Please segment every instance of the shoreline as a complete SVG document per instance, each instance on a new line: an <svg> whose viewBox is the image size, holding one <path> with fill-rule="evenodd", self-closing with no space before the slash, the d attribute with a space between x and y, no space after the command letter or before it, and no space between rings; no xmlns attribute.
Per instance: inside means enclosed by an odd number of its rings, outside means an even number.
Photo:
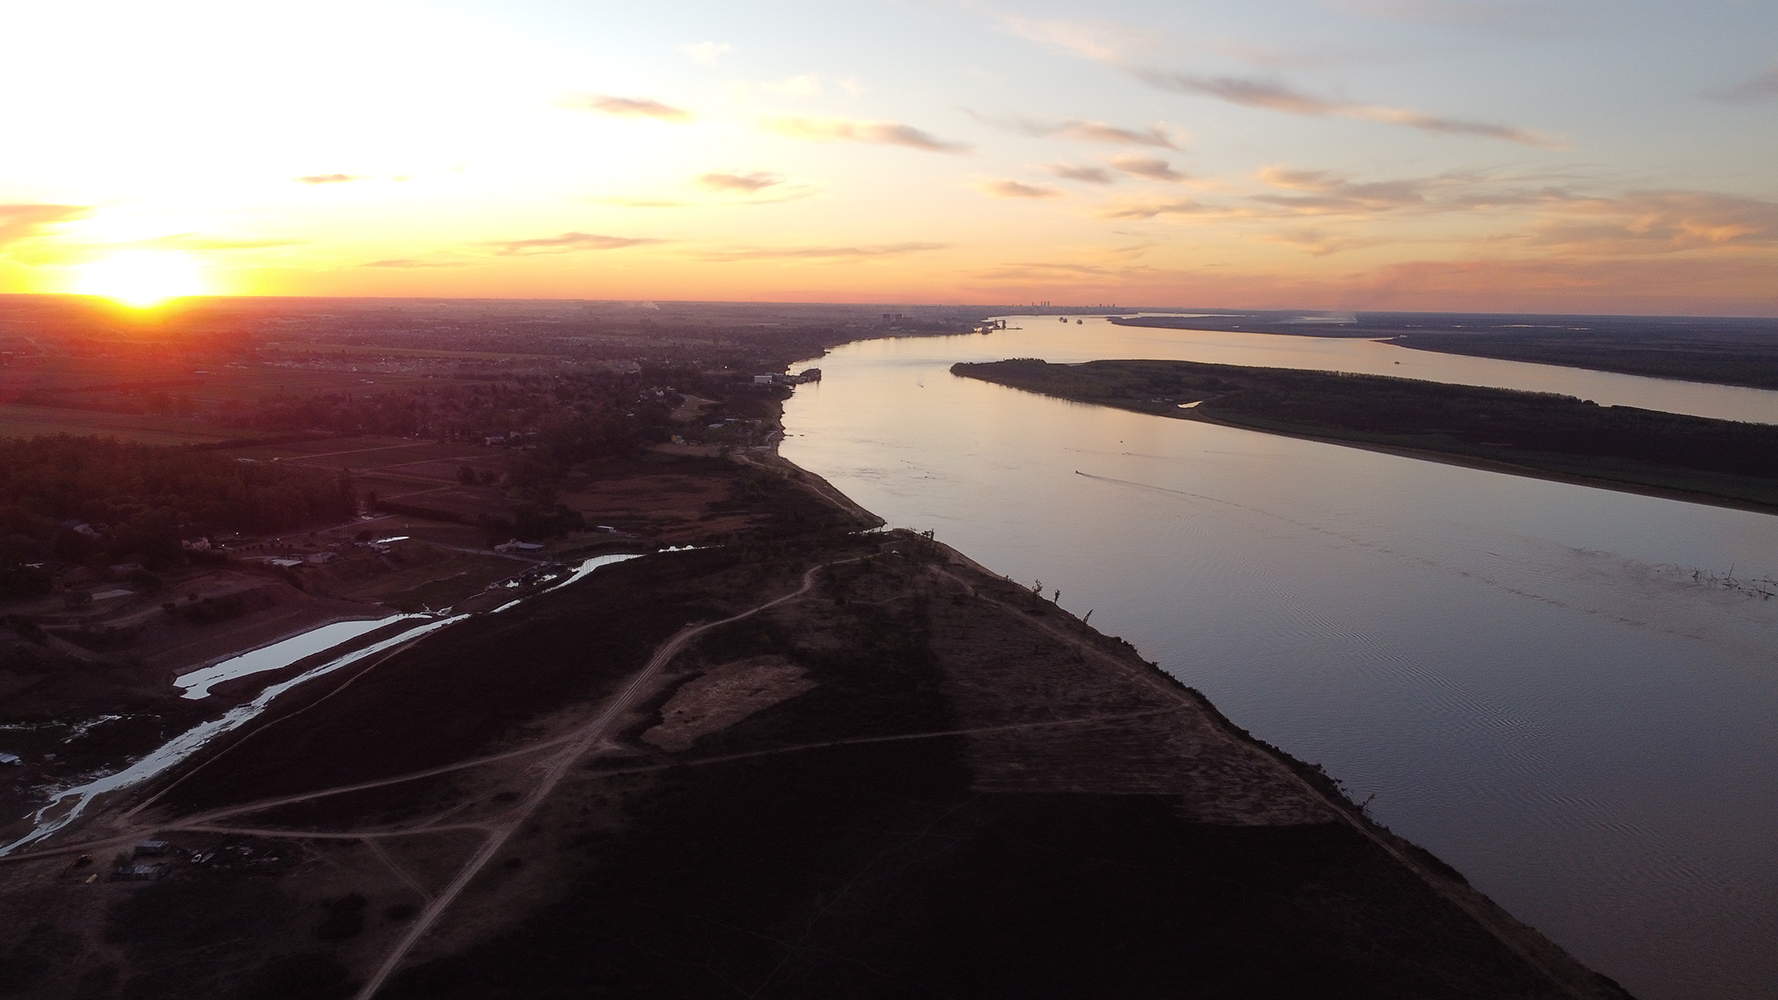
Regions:
<svg viewBox="0 0 1778 1000"><path fill-rule="evenodd" d="M1191 420L1230 428L1339 446L1454 466L1649 497L1778 516L1778 506L1705 492L1622 481L1542 469L1491 459L1334 436L1270 428L1206 414L1197 407L1174 415L1095 401L1069 399L1078 404L1107 406L1132 412L1183 420Z"/></svg>
<svg viewBox="0 0 1778 1000"><path fill-rule="evenodd" d="M1524 923L1468 882L1460 872L1444 860L1372 819L1363 805L1352 801L1333 778L1319 767L1300 760L1281 747L1257 737L1221 712L1207 695L1149 661L1121 637L1106 635L1073 613L1055 606L1075 631L1121 648L1121 659L1136 661L1134 667L1150 682L1187 701L1230 738L1275 760L1347 823L1396 859L1400 864L1466 914L1501 943L1574 996L1630 996L1618 983L1585 965L1533 927ZM768 446L771 463L791 471L816 492L848 512L862 513L882 525L888 524L880 515L868 511L822 478L778 454L778 438ZM1017 583L943 542L933 542L955 565L1016 587ZM1206 419L1195 408L1172 415L1182 419Z"/></svg>
<svg viewBox="0 0 1778 1000"><path fill-rule="evenodd" d="M1265 378L1281 372L1297 379L1362 379L1384 385L1399 384L1421 390L1437 384L1386 376L1352 376L1194 363L1109 360L1074 364L1027 363L1042 367L1043 382L1028 376L999 374L1007 362L953 366L953 375L1084 406L1100 406L1151 416L1190 421L1515 476L1763 514L1778 514L1778 499L1762 500L1754 496L1778 491L1778 482L1744 473L1665 465L1645 459L1573 452L1520 450L1512 444L1479 446L1500 448L1501 458L1376 439L1387 436L1432 438L1452 436L1455 431L1429 428L1392 431L1330 430L1247 415L1229 415L1200 405L1247 391L1245 383L1211 389L1186 385L1175 386L1172 395L1152 386L1146 391L1162 391L1169 399L1136 399L1121 395L1094 395L1089 389L1104 388L1088 366L1156 366L1188 372L1193 368L1214 370L1231 378L1247 377L1266 387ZM1629 467L1624 479L1561 467L1616 462ZM1725 490L1741 489L1752 496L1648 480L1687 479L1720 480ZM1687 417L1677 419L1711 428L1710 434L1739 433L1740 423ZM1538 394L1453 387L1457 390L1536 398ZM1544 466L1511 459L1514 453L1550 461ZM1621 422L1649 412L1624 407ZM1053 372L1082 384L1050 384ZM1187 404L1170 401L1197 397Z"/></svg>
<svg viewBox="0 0 1778 1000"><path fill-rule="evenodd" d="M770 449L730 458L782 473L784 483L860 526L748 538L591 577L583 593L529 603L510 615L477 614L451 637L396 645L292 690L254 720L82 818L87 838L0 859L14 892L71 856L152 836L209 852L218 837L249 836L352 864L358 836L390 845L474 828L488 839L450 886L476 878L551 879L583 897L575 912L601 912L600 882L566 882L581 854L530 842L522 863L489 864L536 810L566 837L576 814L649 817L650 802L692 803L796 848L779 869L721 864L692 884L702 900L713 876L732 891L802 878L829 894L822 863L787 860L852 842L842 827L880 808L930 801L887 827L929 829L966 807L964 825L934 838L999 851L983 832L1002 822L1017 844L1029 840L1068 878L1067 849L1099 858L1133 850L1122 866L1145 870L1201 846L1234 845L1229 863L1170 883L1144 876L1119 935L1152 931L1152 913L1208 906L1255 923L1234 935L1243 949L1301 949L1296 940L1327 940L1364 958L1350 973L1388 983L1429 961L1436 973L1535 984L1529 995L1624 999L1628 993L1495 904L1448 864L1372 820L1327 774L1234 724L1205 695L1142 657L1140 652L949 546L885 523L825 480ZM827 700L802 701L787 687L776 720L753 731L729 721L688 752L650 747L646 735L700 679L757 662L761 651L799 659ZM349 885L319 867L286 873L290 924L266 945L236 942L223 961L237 965L312 929L315 908L350 888L385 902L416 890L375 865ZM699 839L711 824L681 810L631 829L618 819L597 819L597 865L624 866L625 851L656 850L684 865L721 848ZM427 979L455 968L503 970L515 950L454 943L407 966L386 983L392 997L428 995ZM599 662L603 685L567 702L512 693L502 658L578 677ZM517 941L559 931L545 891L498 900L468 896L456 906L513 923ZM425 925L377 924L361 951L394 970L408 947L454 898L450 888L424 909ZM1041 868L1012 870L1029 898L1120 904L1098 874L1060 890ZM751 647L689 648L691 635L771 611ZM545 751L556 775L576 774L547 808L553 782L520 799ZM905 883L967 913L980 888L935 889L952 883ZM587 611L617 602L622 626L599 638L585 629ZM508 699L510 721L498 730L476 728L482 699ZM1426 955L1371 954L1373 932L1432 948ZM836 871L875 865L883 846L867 835ZM1043 920L1044 908L1005 897L1002 920ZM994 858L971 855L952 876L994 878ZM721 811L737 783L778 797ZM1188 960L1143 944L1135 967ZM97 901L157 892L122 884L97 892ZM1291 890L1269 882L1281 865L1309 881ZM825 794L788 794L816 775L830 775ZM702 931L681 929L659 943L694 947ZM1229 966L1263 978L1269 964L1239 956ZM938 956L913 945L902 957L924 970ZM809 813L851 795L881 803ZM1282 899L1307 908L1281 921L1269 915ZM439 840L439 872L464 862ZM860 910L857 929L895 928ZM622 655L587 659L594 640ZM678 798L648 799L649 788L678 789ZM1242 887L1226 905L1213 884ZM824 914L837 898L819 894L811 904ZM1346 901L1329 907L1318 901L1329 890ZM1160 886L1198 886L1181 898Z"/></svg>

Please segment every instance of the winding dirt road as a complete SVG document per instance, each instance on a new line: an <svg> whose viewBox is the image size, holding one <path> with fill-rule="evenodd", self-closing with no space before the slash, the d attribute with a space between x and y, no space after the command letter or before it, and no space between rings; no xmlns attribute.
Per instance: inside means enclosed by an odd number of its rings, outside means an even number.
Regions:
<svg viewBox="0 0 1778 1000"><path fill-rule="evenodd" d="M712 629L739 621L810 593L818 572L837 563L826 563L805 571L800 589L723 620L690 626L680 631L657 649L654 655L599 715L565 738L566 746L542 762L543 774L525 798L508 814L505 821L489 828L487 839L447 886L440 891L356 995L356 1000L370 1000L465 888L497 854L514 833L519 830L581 758L616 732L627 711L652 687L667 664L699 636Z"/></svg>

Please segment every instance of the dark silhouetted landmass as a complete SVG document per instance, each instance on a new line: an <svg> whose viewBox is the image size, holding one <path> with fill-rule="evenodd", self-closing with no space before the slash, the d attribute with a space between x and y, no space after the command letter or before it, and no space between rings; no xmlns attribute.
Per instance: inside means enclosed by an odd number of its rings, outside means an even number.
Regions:
<svg viewBox="0 0 1778 1000"><path fill-rule="evenodd" d="M1758 318L1677 317L1618 317L1539 315L1417 313L1362 313L1338 315L1296 312L1257 312L1180 316L1115 317L1110 320L1117 325L1386 340L1413 349L1700 382L1778 389L1778 320Z"/></svg>
<svg viewBox="0 0 1778 1000"><path fill-rule="evenodd" d="M77 559L88 552L160 560L178 558L181 537L222 532L268 533L348 519L356 513L357 499L350 477L335 471L238 460L175 446L156 446L93 436L55 435L30 439L0 438L0 532L21 538L0 544L30 550L30 542L41 542L43 551ZM24 551L3 562L15 565ZM80 532L69 522L88 522Z"/></svg>
<svg viewBox="0 0 1778 1000"><path fill-rule="evenodd" d="M1383 447L1501 469L1778 512L1778 427L1671 414L1628 407L1604 407L1571 397L1373 376L1165 361L1104 361L1058 366L1031 358L1000 362L952 366L954 374L1078 401L1319 439Z"/></svg>

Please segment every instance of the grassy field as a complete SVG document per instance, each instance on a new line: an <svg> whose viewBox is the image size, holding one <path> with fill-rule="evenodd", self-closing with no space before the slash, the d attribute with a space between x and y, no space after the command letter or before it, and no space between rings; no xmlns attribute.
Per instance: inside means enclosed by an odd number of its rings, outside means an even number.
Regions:
<svg viewBox="0 0 1778 1000"><path fill-rule="evenodd" d="M0 437L32 437L58 434L112 436L119 439L159 445L204 444L240 437L240 429L216 423L162 415L132 414L10 403L0 405Z"/></svg>

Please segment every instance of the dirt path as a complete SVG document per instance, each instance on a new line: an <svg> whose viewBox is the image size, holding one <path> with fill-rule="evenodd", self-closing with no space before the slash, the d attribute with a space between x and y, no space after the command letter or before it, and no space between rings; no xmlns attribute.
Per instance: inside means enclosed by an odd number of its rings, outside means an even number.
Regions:
<svg viewBox="0 0 1778 1000"><path fill-rule="evenodd" d="M836 562L809 568L798 590L728 618L682 629L656 650L655 654L598 716L570 736L564 749L546 761L543 774L523 801L510 812L506 821L493 827L477 852L425 908L418 919L356 995L356 1000L369 1000L468 885L530 817L582 757L609 738L632 706L649 690L667 664L699 636L711 629L743 620L768 609L803 596L812 590L817 572Z"/></svg>

